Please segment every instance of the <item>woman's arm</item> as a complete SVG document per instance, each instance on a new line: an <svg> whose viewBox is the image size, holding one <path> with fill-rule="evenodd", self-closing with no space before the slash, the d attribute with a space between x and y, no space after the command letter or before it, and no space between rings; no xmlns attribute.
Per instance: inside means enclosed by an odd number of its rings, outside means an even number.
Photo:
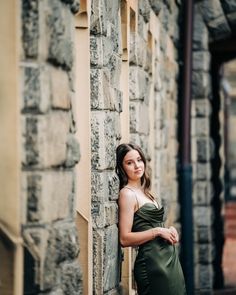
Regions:
<svg viewBox="0 0 236 295"><path fill-rule="evenodd" d="M170 229L158 227L144 231L140 232L132 232L133 218L136 207L136 199L133 192L125 188L120 191L119 202L119 224L120 242L122 247L137 246L154 239L158 236L162 237L168 241L172 244L176 242L174 233Z"/></svg>

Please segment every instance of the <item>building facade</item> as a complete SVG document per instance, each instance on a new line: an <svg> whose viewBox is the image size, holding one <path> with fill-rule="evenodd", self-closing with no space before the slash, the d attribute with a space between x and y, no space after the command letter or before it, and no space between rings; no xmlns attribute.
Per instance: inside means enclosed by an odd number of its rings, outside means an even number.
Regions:
<svg viewBox="0 0 236 295"><path fill-rule="evenodd" d="M182 96L184 51L184 26L185 12L184 1L176 0L161 1L157 0L11 0L2 2L0 8L1 63L0 84L0 181L2 189L0 201L0 258L1 294L97 294L135 294L132 270L135 253L130 249L121 249L118 240L118 180L115 173L115 148L121 142L134 142L140 145L147 156L153 191L161 203L167 208L166 223L173 224L181 231L181 211L183 206L178 176L180 144L179 119ZM224 114L220 84L218 77L221 64L235 58L236 4L231 0L197 1L193 4L193 19L192 64L191 134L192 195L193 225L194 271L194 294L211 294L214 288L223 287L223 276L221 264L223 245L223 222L222 209L224 202L224 168L223 121L218 118Z"/></svg>

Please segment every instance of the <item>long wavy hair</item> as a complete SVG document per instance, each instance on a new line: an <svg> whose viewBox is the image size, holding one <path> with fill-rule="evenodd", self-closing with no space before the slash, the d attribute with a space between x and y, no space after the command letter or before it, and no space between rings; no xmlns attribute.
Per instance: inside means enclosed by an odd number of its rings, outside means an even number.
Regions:
<svg viewBox="0 0 236 295"><path fill-rule="evenodd" d="M131 143L124 143L119 145L116 149L116 166L115 170L117 175L118 175L119 181L119 188L120 190L128 184L128 177L123 167L123 162L124 158L128 152L132 150L136 150L139 154L144 164L144 173L141 178L141 185L142 185L144 189L144 193L152 199L154 199L154 198L150 192L150 188L151 184L150 178L146 170L146 159L143 152L139 146L135 144Z"/></svg>

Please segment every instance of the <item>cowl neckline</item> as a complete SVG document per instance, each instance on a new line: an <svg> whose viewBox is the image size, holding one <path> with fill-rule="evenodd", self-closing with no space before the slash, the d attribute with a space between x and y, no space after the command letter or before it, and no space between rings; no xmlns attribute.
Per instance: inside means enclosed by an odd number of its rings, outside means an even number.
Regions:
<svg viewBox="0 0 236 295"><path fill-rule="evenodd" d="M164 208L162 205L159 209L154 203L148 202L145 203L134 212L134 214L137 214L141 211L145 209L145 208L150 206L151 204L152 209L154 209L156 211L163 211L164 209Z"/></svg>

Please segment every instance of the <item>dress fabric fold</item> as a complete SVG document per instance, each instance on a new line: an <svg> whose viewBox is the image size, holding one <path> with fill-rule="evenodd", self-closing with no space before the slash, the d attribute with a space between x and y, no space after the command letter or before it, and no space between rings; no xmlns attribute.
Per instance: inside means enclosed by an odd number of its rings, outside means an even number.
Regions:
<svg viewBox="0 0 236 295"><path fill-rule="evenodd" d="M186 291L183 273L182 270L179 259L178 251L175 245L172 245L162 238L160 237L155 238L155 239L141 245L138 250L138 254L135 261L134 268L134 275L137 286L138 295L186 295ZM156 227L164 227L163 219L164 213L164 207L157 208L154 203L146 203L135 212L132 230L134 232L138 232L150 229Z"/></svg>

